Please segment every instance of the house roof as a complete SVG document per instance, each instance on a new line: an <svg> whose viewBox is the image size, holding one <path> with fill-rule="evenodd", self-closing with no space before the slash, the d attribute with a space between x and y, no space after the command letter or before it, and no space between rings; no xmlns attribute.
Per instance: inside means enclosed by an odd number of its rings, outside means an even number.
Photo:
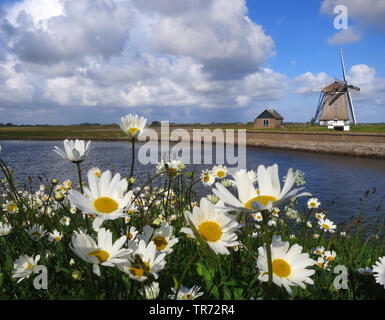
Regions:
<svg viewBox="0 0 385 320"><path fill-rule="evenodd" d="M263 111L257 118L272 118L278 120L283 120L283 117L277 112L273 109L267 109Z"/></svg>

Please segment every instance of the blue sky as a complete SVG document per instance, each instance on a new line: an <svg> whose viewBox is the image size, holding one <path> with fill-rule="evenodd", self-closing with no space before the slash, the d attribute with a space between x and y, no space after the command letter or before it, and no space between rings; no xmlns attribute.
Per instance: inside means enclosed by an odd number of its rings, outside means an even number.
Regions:
<svg viewBox="0 0 385 320"><path fill-rule="evenodd" d="M18 124L65 124L86 122L117 123L122 115L136 113L147 117L149 121L164 120L175 122L251 122L264 108L275 107L287 121L308 122L315 113L318 95L313 89L319 89L333 81L335 77L342 79L339 48L343 48L348 81L360 87L362 92L352 95L358 122L385 122L385 68L383 63L385 56L385 0L262 1L242 0L192 0L186 3L175 0L104 0L97 2L89 0L21 0L19 1L0 1L0 122L12 122ZM332 11L337 4L346 6L348 15L348 30L336 30L333 23L335 16Z"/></svg>

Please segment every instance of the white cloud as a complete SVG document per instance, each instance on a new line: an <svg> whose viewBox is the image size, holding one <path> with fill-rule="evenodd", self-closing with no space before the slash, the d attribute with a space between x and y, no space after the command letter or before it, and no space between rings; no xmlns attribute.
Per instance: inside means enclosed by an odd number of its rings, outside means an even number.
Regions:
<svg viewBox="0 0 385 320"><path fill-rule="evenodd" d="M179 0L150 1L106 0L81 0L77 1L59 0L25 0L4 8L5 13L0 20L0 36L6 44L4 60L0 66L0 104L11 113L15 105L22 105L26 115L31 115L33 110L49 110L52 118L56 116L75 117L66 110L85 110L92 108L111 114L115 112L127 112L128 107L155 115L158 110L171 107L186 110L202 109L219 110L236 107L246 109L259 101L272 101L280 98L288 80L284 75L265 67L266 62L274 53L274 42L261 27L247 17L246 0L197 0L181 4Z"/></svg>
<svg viewBox="0 0 385 320"><path fill-rule="evenodd" d="M315 90L320 91L326 86L332 82L333 82L333 79L326 74L325 72L321 72L316 75L314 75L310 72L306 73L296 77L293 81L295 85L299 85L299 86L294 92L300 95L311 95L315 93Z"/></svg>
<svg viewBox="0 0 385 320"><path fill-rule="evenodd" d="M349 28L345 30L343 29L334 34L333 36L327 39L327 41L329 45L336 45L352 43L360 41L362 37L362 35L360 31L353 27L349 27Z"/></svg>

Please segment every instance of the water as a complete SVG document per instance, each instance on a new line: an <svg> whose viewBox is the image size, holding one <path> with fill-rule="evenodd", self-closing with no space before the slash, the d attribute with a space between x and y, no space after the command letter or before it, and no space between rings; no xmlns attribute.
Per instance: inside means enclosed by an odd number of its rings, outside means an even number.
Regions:
<svg viewBox="0 0 385 320"><path fill-rule="evenodd" d="M380 210L375 210L385 193L385 161L376 159L356 158L315 153L311 153L255 148L249 147L247 151L247 168L256 170L261 163L266 166L278 163L280 177L285 176L289 168L299 169L305 172L305 190L311 193L321 201L323 207L328 210L329 217L336 223L344 221L363 212L366 221L370 224L374 222L377 217L385 216L385 200ZM27 183L29 175L32 179L34 187L37 188L41 182L37 177L46 174L49 179L56 178L61 182L68 178L75 182L78 181L76 168L74 164L62 158L52 150L55 145L63 149L63 141L0 141L2 148L1 158L14 170L15 180L20 182L22 186ZM93 141L91 154L81 165L84 174L93 167L99 167L102 171L112 169L124 176L129 176L131 148L130 142L97 142ZM146 181L148 172L152 175L156 172L155 165L143 165L136 161L135 174L141 181ZM211 165L188 165L186 169L190 170L194 168L198 172L203 169L211 168ZM201 195L210 192L210 188L206 188L198 184ZM371 194L369 199L365 198L365 190L372 191L375 186L376 192ZM301 199L300 206L305 205L306 199Z"/></svg>

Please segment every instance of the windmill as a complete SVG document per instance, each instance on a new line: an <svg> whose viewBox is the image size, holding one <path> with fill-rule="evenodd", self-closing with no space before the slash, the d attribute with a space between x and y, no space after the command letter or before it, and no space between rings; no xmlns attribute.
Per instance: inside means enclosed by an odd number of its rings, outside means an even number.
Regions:
<svg viewBox="0 0 385 320"><path fill-rule="evenodd" d="M329 129L349 130L349 114L347 106L348 101L352 122L355 124L357 123L352 100L350 90L360 91L360 88L347 83L342 49L340 49L341 60L343 76L343 81L335 78L335 81L331 84L322 89L319 98L316 113L310 122L313 124L317 121L319 121L320 125L328 126Z"/></svg>

